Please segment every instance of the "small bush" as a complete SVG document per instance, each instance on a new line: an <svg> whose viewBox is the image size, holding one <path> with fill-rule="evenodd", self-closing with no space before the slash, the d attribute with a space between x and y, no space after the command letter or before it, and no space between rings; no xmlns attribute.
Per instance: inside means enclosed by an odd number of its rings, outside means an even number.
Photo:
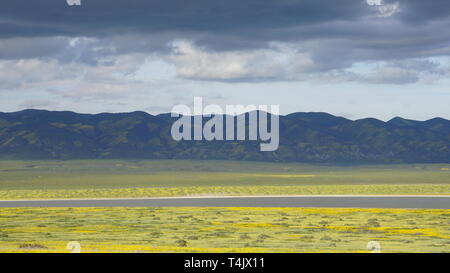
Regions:
<svg viewBox="0 0 450 273"><path fill-rule="evenodd" d="M183 240L178 240L174 243L178 246L181 247L187 247L187 241Z"/></svg>
<svg viewBox="0 0 450 273"><path fill-rule="evenodd" d="M332 240L332 237L328 236L324 236L319 240Z"/></svg>
<svg viewBox="0 0 450 273"><path fill-rule="evenodd" d="M47 249L49 248L43 245L30 243L29 243L19 244L19 249Z"/></svg>
<svg viewBox="0 0 450 273"><path fill-rule="evenodd" d="M370 218L372 219L368 219L367 225L373 227L379 227L381 226L377 219L375 218Z"/></svg>

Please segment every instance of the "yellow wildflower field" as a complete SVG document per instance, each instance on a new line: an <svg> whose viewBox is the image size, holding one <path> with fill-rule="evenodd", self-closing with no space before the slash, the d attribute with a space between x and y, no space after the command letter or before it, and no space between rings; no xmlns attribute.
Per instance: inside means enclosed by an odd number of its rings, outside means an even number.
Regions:
<svg viewBox="0 0 450 273"><path fill-rule="evenodd" d="M362 209L291 208L142 208L0 208L0 252L70 252L66 248L68 242L75 241L80 243L82 252L170 252L362 252L367 252L366 246L369 241L377 241L381 244L382 252L450 252L450 210Z"/></svg>
<svg viewBox="0 0 450 273"><path fill-rule="evenodd" d="M30 190L0 190L0 200L25 199L54 199L87 198L134 198L157 197L192 196L233 196L256 195L336 195L340 194L361 195L388 195L392 194L401 195L448 195L450 192L450 184L437 184L429 185L425 184L399 185L376 184L372 185L315 185L293 186L203 186L181 187L163 187L141 188L120 188L98 189L62 189L58 190L52 189Z"/></svg>

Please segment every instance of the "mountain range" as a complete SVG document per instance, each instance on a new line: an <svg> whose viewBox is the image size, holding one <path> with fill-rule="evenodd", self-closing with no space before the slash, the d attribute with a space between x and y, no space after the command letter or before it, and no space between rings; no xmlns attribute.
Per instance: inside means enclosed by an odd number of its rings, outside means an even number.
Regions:
<svg viewBox="0 0 450 273"><path fill-rule="evenodd" d="M24 110L11 113L0 113L0 159L114 159L118 158L139 159L191 159L214 160L243 160L350 164L357 163L450 163L450 121L442 118L436 118L425 121L410 120L397 117L386 122L372 118L352 120L325 113L294 113L280 117L280 148L273 152L261 152L258 141L173 141L170 132L174 119L168 114L153 115L143 112L88 114L80 114L67 111Z"/></svg>

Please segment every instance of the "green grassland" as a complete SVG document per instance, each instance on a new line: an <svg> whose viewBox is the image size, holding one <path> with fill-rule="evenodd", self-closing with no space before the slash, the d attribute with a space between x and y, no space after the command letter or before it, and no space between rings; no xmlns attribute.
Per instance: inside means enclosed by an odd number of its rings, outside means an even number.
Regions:
<svg viewBox="0 0 450 273"><path fill-rule="evenodd" d="M376 240L381 244L383 252L450 252L450 212L445 210L353 209L295 208L0 208L0 252L68 252L66 246L69 241L79 241L83 252L367 252L366 246L369 241ZM88 161L0 161L0 199L79 198L134 197L205 195L333 194L450 194L450 164L382 165L340 166L276 163L218 161L158 161L92 160Z"/></svg>
<svg viewBox="0 0 450 273"><path fill-rule="evenodd" d="M82 252L367 252L366 247L368 242L374 240L381 244L382 252L450 252L450 210L356 209L250 208L7 208L0 210L0 252L68 252L66 246L69 241L77 241L81 244Z"/></svg>
<svg viewBox="0 0 450 273"><path fill-rule="evenodd" d="M375 165L347 166L313 165L307 164L218 161L199 161L165 160L160 161L116 160L50 161L13 161L1 160L0 165L0 199L74 198L138 197L169 196L215 195L325 194L450 194L450 164Z"/></svg>

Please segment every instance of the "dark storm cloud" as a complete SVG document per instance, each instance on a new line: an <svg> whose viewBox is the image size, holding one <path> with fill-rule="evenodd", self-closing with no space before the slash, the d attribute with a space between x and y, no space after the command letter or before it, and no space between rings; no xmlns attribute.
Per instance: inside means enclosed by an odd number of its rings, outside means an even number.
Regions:
<svg viewBox="0 0 450 273"><path fill-rule="evenodd" d="M125 1L97 0L82 0L82 6L68 6L65 0L42 0L38 1L20 0L3 1L0 11L1 22L0 33L3 37L53 35L92 36L116 35L125 32L156 32L165 31L234 32L242 30L253 30L269 28L283 28L291 26L320 23L338 20L354 20L368 12L367 5L357 0L326 1L310 0L297 1L293 0L177 0L129 0Z"/></svg>
<svg viewBox="0 0 450 273"><path fill-rule="evenodd" d="M130 0L126 1L96 0L82 0L82 6L68 6L65 0L43 0L37 1L15 0L4 2L0 10L0 45L0 59L44 57L49 56L54 57L63 62L76 61L92 64L96 64L96 58L107 55L147 52L168 53L167 44L176 39L189 39L199 45L215 50L228 50L262 48L267 46L267 42L275 40L281 41L298 40L303 33L294 34L288 29L300 26L309 26L337 21L353 21L370 11L364 2L352 0L331 1L306 0L302 1L288 0L272 0L268 1L254 0L189 0ZM68 37L88 37L98 39L94 41L80 43L76 50L70 47ZM33 38L27 42L21 38Z"/></svg>
<svg viewBox="0 0 450 273"><path fill-rule="evenodd" d="M118 51L131 51L162 50L167 42L178 37L192 39L196 43L214 50L224 50L266 47L268 41L303 41L313 39L360 39L359 44L366 40L368 48L377 46L384 47L399 47L396 37L412 30L403 24L418 24L446 18L450 13L450 1L444 0L425 1L421 0L403 0L399 1L385 0L386 4L398 2L402 10L395 16L395 21L401 25L391 30L389 23L372 25L362 19L374 14L374 6L370 6L363 0L341 0L337 1L321 0L191 0L129 0L125 1L97 0L82 0L82 6L68 6L65 0L16 0L3 2L0 11L0 38L60 36L106 38L124 35L147 35L152 40L142 44L130 42L119 47ZM447 40L445 29L435 29L434 33L440 33ZM416 41L406 41L410 44L422 43L421 37L416 37Z"/></svg>
<svg viewBox="0 0 450 273"><path fill-rule="evenodd" d="M388 62L450 55L450 0L383 0L384 8L395 7L389 11L380 10L378 6L370 5L364 0L134 0L82 0L82 6L68 6L65 0L12 0L3 2L0 11L0 59L39 58L54 58L63 63L78 62L95 66L102 57L134 53L154 53L167 56L172 50L170 43L178 38L188 40L205 52L248 51L271 48L272 42L293 44L296 51L308 54L314 63L301 71L311 73L340 70L350 67L356 62L384 61ZM410 82L417 78L401 71L393 81L400 83L406 74L404 82ZM74 37L85 37L74 44ZM245 77L236 80L246 81Z"/></svg>
<svg viewBox="0 0 450 273"><path fill-rule="evenodd" d="M31 39L21 38L15 38L4 40L0 40L0 59L12 59L29 58L33 58L38 57L44 55L50 55L65 48L67 46L68 40L63 38L54 37L50 38L36 37Z"/></svg>
<svg viewBox="0 0 450 273"><path fill-rule="evenodd" d="M431 21L441 19L448 19L450 16L450 1L444 0L403 0L399 2L403 5L402 11L399 15L401 19L409 23L416 24L422 24ZM389 0L389 2L394 2L396 1Z"/></svg>

